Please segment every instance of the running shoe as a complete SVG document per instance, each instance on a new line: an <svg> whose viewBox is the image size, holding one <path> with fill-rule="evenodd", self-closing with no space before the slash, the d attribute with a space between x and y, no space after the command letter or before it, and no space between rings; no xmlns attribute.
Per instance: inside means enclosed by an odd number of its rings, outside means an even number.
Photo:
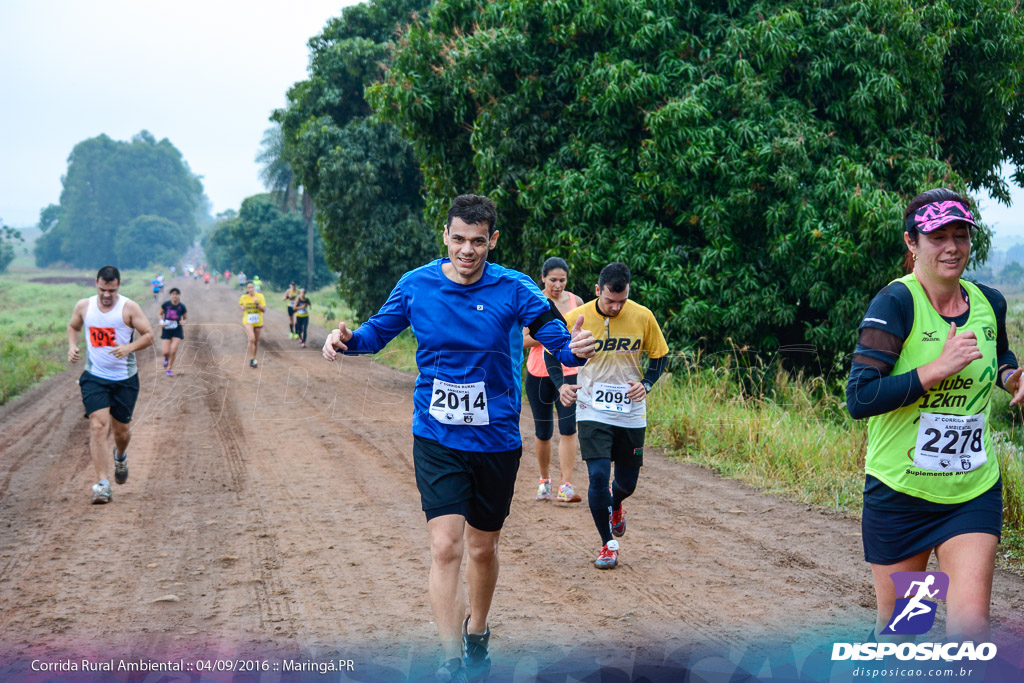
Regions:
<svg viewBox="0 0 1024 683"><path fill-rule="evenodd" d="M620 505L619 511L613 510L610 516L610 522L612 535L616 537L622 537L626 531L626 524L624 507Z"/></svg>
<svg viewBox="0 0 1024 683"><path fill-rule="evenodd" d="M461 659L457 658L453 658L446 661L435 673L435 678L438 683L467 683L468 679L467 671Z"/></svg>
<svg viewBox="0 0 1024 683"><path fill-rule="evenodd" d="M250 364L249 364L251 368L256 368L258 367L257 360L254 358L250 360Z"/></svg>
<svg viewBox="0 0 1024 683"><path fill-rule="evenodd" d="M168 367L168 358L165 356L163 359L163 367L166 368Z"/></svg>
<svg viewBox="0 0 1024 683"><path fill-rule="evenodd" d="M120 485L125 483L127 480L129 472L127 464L127 458L126 453L120 460L117 456L117 452L115 447L114 452L114 470L115 482Z"/></svg>
<svg viewBox="0 0 1024 683"><path fill-rule="evenodd" d="M540 479L540 481L536 497L536 500L551 500L551 483L550 479Z"/></svg>
<svg viewBox="0 0 1024 683"><path fill-rule="evenodd" d="M305 348L306 347L306 343L304 342L302 342L301 345L302 348Z"/></svg>
<svg viewBox="0 0 1024 683"><path fill-rule="evenodd" d="M613 569L618 565L619 544L616 540L611 540L602 547L598 557L594 562L594 566L599 569Z"/></svg>
<svg viewBox="0 0 1024 683"><path fill-rule="evenodd" d="M467 616L462 628L464 659L465 668L470 679L477 680L486 679L490 673L491 663L488 646L490 634L489 628L481 635L468 634L468 627L469 617Z"/></svg>
<svg viewBox="0 0 1024 683"><path fill-rule="evenodd" d="M574 503L581 502L581 497L576 492L573 486L570 482L566 482L560 486L557 495L558 502L567 503Z"/></svg>
<svg viewBox="0 0 1024 683"><path fill-rule="evenodd" d="M112 497L110 487L102 485L98 483L92 486L92 490L93 494L92 499L92 504L105 504L110 502Z"/></svg>
<svg viewBox="0 0 1024 683"><path fill-rule="evenodd" d="M168 369L166 372L166 376L173 376L173 373L171 369Z"/></svg>

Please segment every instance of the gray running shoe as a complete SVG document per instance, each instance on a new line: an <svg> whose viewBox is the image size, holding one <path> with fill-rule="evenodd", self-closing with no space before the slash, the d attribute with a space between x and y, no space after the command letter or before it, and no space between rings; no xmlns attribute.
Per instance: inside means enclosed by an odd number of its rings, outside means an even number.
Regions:
<svg viewBox="0 0 1024 683"><path fill-rule="evenodd" d="M105 504L110 502L112 497L110 486L103 486L98 483L92 486L93 493L92 502L94 504Z"/></svg>
<svg viewBox="0 0 1024 683"><path fill-rule="evenodd" d="M457 658L453 658L446 661L435 673L435 678L438 683L468 683L467 671L461 659Z"/></svg>
<svg viewBox="0 0 1024 683"><path fill-rule="evenodd" d="M115 447L114 452L114 470L115 482L120 485L125 483L127 480L129 472L127 464L127 456L125 453L121 459L117 459L117 452Z"/></svg>

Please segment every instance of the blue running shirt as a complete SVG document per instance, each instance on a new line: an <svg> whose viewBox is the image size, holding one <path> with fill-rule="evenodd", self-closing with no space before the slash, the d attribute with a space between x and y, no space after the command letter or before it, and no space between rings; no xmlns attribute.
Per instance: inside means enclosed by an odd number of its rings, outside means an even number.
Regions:
<svg viewBox="0 0 1024 683"><path fill-rule="evenodd" d="M419 372L414 389L413 434L454 449L478 452L495 452L513 450L521 445L519 426L521 399L522 329L550 311L550 304L532 280L520 272L487 262L481 279L468 286L451 281L441 268L450 259L442 258L404 274L380 310L353 332L346 354L376 353L404 329L411 326L418 343L416 361ZM571 338L565 323L553 316L533 336L567 367L583 364L568 349ZM483 382L487 424L480 424L480 414L469 415L469 408L484 408L484 400L474 391L444 395L435 381L465 386ZM477 424L468 422L475 416Z"/></svg>

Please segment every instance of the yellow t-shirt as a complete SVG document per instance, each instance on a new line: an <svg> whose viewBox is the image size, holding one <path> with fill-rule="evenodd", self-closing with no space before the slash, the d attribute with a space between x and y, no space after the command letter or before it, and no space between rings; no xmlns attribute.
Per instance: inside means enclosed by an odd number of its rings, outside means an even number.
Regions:
<svg viewBox="0 0 1024 683"><path fill-rule="evenodd" d="M623 396L628 380L638 381L642 378L641 353L646 352L649 358L661 358L668 354L669 350L659 324L649 309L631 300L627 301L617 316L609 318L598 313L595 299L564 315L570 329L580 314L584 316L584 329L591 331L597 341L596 353L579 371L575 383L580 385L577 395L576 421L595 421L617 426L633 428L646 426L646 402L632 403Z"/></svg>
<svg viewBox="0 0 1024 683"><path fill-rule="evenodd" d="M263 294L257 292L253 297L246 293L241 295L238 303L246 308L243 317L243 324L248 324L260 328L263 324L263 313L258 306L266 306L265 298Z"/></svg>

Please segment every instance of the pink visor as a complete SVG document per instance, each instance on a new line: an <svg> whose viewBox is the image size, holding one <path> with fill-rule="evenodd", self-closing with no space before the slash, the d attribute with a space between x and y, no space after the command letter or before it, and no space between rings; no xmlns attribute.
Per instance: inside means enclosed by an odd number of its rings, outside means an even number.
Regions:
<svg viewBox="0 0 1024 683"><path fill-rule="evenodd" d="M979 227L967 206L957 201L945 201L928 203L907 217L905 224L906 229L915 228L918 232L926 234L938 229L947 224L959 221L964 222L976 228Z"/></svg>

